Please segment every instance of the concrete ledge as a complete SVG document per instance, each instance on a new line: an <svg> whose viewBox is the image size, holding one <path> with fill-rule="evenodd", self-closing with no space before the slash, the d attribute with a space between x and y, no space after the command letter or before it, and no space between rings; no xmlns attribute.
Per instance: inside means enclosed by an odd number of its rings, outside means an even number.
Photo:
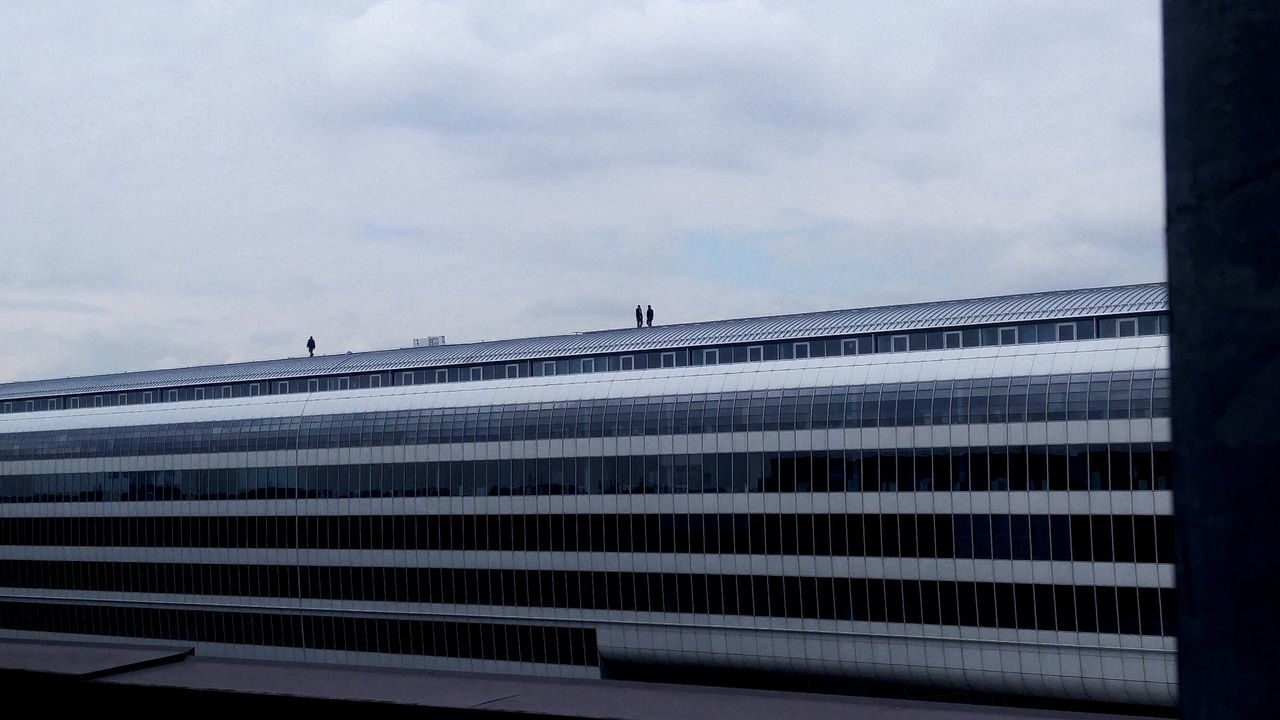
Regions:
<svg viewBox="0 0 1280 720"><path fill-rule="evenodd" d="M904 700L617 681L538 678L437 671L415 671L193 658L181 662L138 670L98 681L122 687L253 694L302 699L411 706L451 716L518 713L525 716L629 720L704 720L715 717L731 717L737 720L776 720L780 718L845 718L861 720L976 720L980 718L1002 718L1010 720L1085 720L1123 717L1115 715Z"/></svg>
<svg viewBox="0 0 1280 720"><path fill-rule="evenodd" d="M192 647L169 647L48 641L0 640L0 671L17 671L86 679L91 679L180 661L194 653Z"/></svg>

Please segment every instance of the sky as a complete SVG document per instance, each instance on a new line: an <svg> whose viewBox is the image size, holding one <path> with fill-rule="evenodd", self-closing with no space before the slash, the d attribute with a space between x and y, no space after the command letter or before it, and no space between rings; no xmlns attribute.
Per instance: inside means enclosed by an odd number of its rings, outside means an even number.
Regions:
<svg viewBox="0 0 1280 720"><path fill-rule="evenodd" d="M444 335L452 343L629 326L637 303L654 305L657 324L1164 280L1160 8L1157 0L772 2L761 0L585 2L8 2L0 3L0 382L304 355L308 335L323 354L407 346L415 336Z"/></svg>

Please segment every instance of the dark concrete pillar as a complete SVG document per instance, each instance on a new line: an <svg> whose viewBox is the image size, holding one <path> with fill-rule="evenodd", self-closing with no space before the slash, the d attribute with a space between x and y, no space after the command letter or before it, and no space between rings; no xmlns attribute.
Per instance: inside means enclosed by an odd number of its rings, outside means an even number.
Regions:
<svg viewBox="0 0 1280 720"><path fill-rule="evenodd" d="M1168 256L1172 309L1173 430L1178 575L1180 688L1184 718L1280 717L1280 474L1280 0L1164 0L1164 41Z"/></svg>

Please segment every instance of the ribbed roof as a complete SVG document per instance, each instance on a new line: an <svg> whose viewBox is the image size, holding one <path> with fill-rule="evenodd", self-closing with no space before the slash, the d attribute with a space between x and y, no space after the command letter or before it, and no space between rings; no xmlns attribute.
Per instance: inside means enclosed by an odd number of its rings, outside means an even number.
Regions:
<svg viewBox="0 0 1280 720"><path fill-rule="evenodd" d="M563 335L252 362L0 384L0 398L28 398L72 394L121 391L379 371L598 354L636 352L678 348L856 334L1168 311L1168 291L1166 283L1147 284L1061 291L693 323L639 329L629 328Z"/></svg>

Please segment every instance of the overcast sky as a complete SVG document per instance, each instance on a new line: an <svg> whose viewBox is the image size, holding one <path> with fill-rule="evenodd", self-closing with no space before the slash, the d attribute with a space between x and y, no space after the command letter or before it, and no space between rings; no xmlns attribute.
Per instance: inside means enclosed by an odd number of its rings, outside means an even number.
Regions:
<svg viewBox="0 0 1280 720"><path fill-rule="evenodd" d="M0 381L300 355L312 333L323 353L406 346L413 337L441 334L456 342L627 326L637 303L653 303L659 324L1164 279L1159 11L1156 0L1036 2L513 2L30 3L0 2Z"/></svg>

